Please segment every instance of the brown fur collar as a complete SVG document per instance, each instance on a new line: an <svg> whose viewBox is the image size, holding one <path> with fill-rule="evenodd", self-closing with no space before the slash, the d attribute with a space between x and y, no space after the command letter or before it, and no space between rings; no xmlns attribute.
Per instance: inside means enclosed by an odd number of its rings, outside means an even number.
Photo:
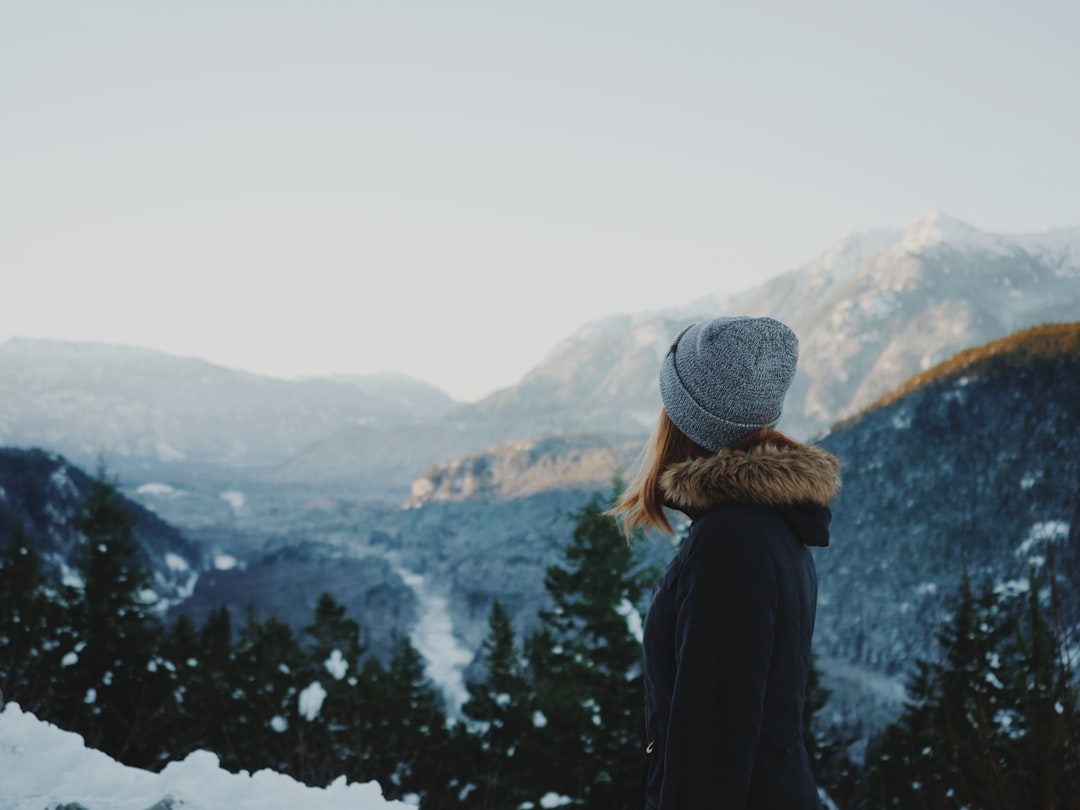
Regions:
<svg viewBox="0 0 1080 810"><path fill-rule="evenodd" d="M660 477L660 489L666 504L679 508L698 510L733 504L788 505L807 503L828 506L840 487L838 459L818 446L797 443L781 436L782 441L760 443L746 449L725 449L714 455L697 458L669 466Z"/></svg>

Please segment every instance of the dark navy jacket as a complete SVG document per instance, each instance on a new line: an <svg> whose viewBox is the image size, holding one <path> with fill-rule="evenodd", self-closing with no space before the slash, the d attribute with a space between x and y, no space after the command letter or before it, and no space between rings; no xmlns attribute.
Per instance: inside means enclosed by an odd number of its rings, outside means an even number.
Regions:
<svg viewBox="0 0 1080 810"><path fill-rule="evenodd" d="M794 504L778 502L807 492L773 491L769 483L761 493L758 475L746 476L755 485L753 492L719 492L706 474L704 489L691 480L689 490L665 476L670 501L694 519L687 538L658 583L644 627L644 664L649 762L646 810L809 810L820 806L803 739L802 716L816 610L817 582L811 546L827 546L830 514L827 504L838 484L836 461L818 448L797 445L824 463L820 490ZM692 463L691 470L717 471L712 457ZM733 466L746 473L747 453Z"/></svg>

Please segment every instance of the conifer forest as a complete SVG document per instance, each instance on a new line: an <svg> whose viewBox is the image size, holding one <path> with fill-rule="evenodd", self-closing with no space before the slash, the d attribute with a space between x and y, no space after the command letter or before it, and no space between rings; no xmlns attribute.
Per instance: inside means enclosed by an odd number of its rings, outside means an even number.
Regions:
<svg viewBox="0 0 1080 810"><path fill-rule="evenodd" d="M481 656L483 676L467 683L469 696L459 717L450 717L408 637L385 664L365 650L363 628L328 594L323 594L309 624L299 636L284 622L214 611L200 627L183 616L168 627L140 597L148 576L134 561L130 519L113 484L101 476L78 521L85 539L77 557L80 588L44 576L33 538L21 530L5 551L0 571L0 684L4 697L42 718L82 734L89 744L130 765L154 770L199 748L211 751L231 770L273 768L315 786L337 779L378 780L388 798L407 798L425 808L535 809L555 795L563 805L605 810L639 806L645 770L639 613L656 575L604 511L608 501L599 493L574 516L574 533L544 580L552 602L528 638L517 638L503 605L494 600ZM995 590L967 578L952 599L952 620L938 629L939 656L911 664L907 702L901 716L860 751L854 744L860 730L827 722L830 696L814 667L806 690L805 737L826 805L841 808L1073 808L1080 791L1080 736L1075 675L1069 668L1055 611L1060 595L1053 579L1033 569L1027 587Z"/></svg>

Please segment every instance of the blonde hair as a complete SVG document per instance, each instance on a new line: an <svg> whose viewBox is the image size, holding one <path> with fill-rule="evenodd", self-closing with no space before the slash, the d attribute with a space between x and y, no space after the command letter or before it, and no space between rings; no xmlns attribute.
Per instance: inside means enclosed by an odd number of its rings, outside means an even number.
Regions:
<svg viewBox="0 0 1080 810"><path fill-rule="evenodd" d="M619 519L628 537L636 529L656 529L669 534L675 534L671 524L663 510L663 497L659 485L659 479L664 470L672 464L714 454L690 439L674 423L666 411L662 408L658 422L637 463L636 473L611 509L606 513Z"/></svg>

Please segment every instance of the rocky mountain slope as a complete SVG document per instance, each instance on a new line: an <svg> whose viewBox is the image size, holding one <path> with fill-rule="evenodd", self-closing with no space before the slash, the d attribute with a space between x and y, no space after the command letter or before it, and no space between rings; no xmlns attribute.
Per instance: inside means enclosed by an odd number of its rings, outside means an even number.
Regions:
<svg viewBox="0 0 1080 810"><path fill-rule="evenodd" d="M659 403L655 378L660 359L681 327L695 320L723 314L770 315L792 325L801 338L800 367L786 406L783 428L805 438L865 406L909 378L967 347L979 345L1039 323L1080 319L1080 227L1018 236L982 232L954 218L935 212L916 219L903 230L852 234L843 238L806 265L778 276L734 298L701 300L681 310L613 317L586 325L559 345L517 385L459 409L452 417L459 423L487 423L505 438L600 429L623 438L642 435L652 426Z"/></svg>
<svg viewBox="0 0 1080 810"><path fill-rule="evenodd" d="M462 501L473 498L518 498L561 488L605 488L626 470L640 449L640 442L629 442L614 446L603 437L591 434L568 436L552 436L506 442L479 453L434 465L413 483L408 506L414 508L438 501Z"/></svg>

